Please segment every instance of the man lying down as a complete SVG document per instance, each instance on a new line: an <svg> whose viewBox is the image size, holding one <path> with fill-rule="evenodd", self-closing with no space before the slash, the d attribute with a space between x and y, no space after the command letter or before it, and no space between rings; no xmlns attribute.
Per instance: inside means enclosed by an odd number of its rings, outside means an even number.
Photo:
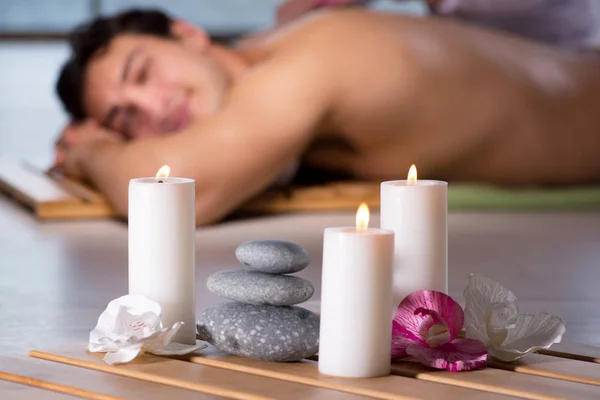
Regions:
<svg viewBox="0 0 600 400"><path fill-rule="evenodd" d="M419 176L454 181L480 181L512 185L532 184L541 185L586 183L600 180L600 111L600 60L484 28L468 27L442 18L420 18L352 9L311 13L279 28L245 38L231 48L214 44L201 28L155 11L134 11L93 21L74 33L71 40L73 55L63 68L56 88L73 122L61 136L57 161L68 176L88 180L105 194L119 212L126 216L128 185L130 178L154 175L161 165L169 164L173 175L196 179L197 225L216 222L268 187L298 161L321 171L377 181L404 178L411 163L418 165Z"/></svg>

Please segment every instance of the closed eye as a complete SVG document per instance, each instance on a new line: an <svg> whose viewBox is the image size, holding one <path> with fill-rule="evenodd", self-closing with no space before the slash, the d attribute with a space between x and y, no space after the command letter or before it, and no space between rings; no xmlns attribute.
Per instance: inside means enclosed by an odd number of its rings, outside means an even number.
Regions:
<svg viewBox="0 0 600 400"><path fill-rule="evenodd" d="M136 83L141 84L143 84L147 81L148 73L150 66L150 61L146 59L140 69L139 73L137 75L136 79Z"/></svg>

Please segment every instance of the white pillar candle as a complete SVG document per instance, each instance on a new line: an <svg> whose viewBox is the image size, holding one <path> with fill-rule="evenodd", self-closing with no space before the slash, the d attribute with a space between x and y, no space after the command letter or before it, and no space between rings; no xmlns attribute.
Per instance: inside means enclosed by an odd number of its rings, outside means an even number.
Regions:
<svg viewBox="0 0 600 400"><path fill-rule="evenodd" d="M394 282L394 303L397 307L403 298L412 292L420 290L435 290L448 294L447 231L447 182L431 180L417 180L416 169L413 164L407 180L381 182L380 207L380 227L395 231Z"/></svg>
<svg viewBox="0 0 600 400"><path fill-rule="evenodd" d="M393 232L375 228L368 228L368 208L363 204L357 214L357 227L325 228L324 236L321 296L320 336L318 369L321 373L333 376L355 378L366 378L389 375L391 366L391 340L392 320L390 316L392 306L393 249L394 237ZM366 210L366 224L362 215Z"/></svg>
<svg viewBox="0 0 600 400"><path fill-rule="evenodd" d="M179 321L185 322L172 341L187 344L196 344L195 281L195 181L191 179L169 177L168 166L164 166L159 172L156 178L140 178L131 180L129 186L129 215L128 219L129 249L129 293L143 295L161 305L163 326L170 326Z"/></svg>

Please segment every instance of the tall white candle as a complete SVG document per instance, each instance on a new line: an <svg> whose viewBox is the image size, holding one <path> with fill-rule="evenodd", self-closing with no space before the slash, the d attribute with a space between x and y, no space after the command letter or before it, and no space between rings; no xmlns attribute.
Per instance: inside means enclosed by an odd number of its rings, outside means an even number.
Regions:
<svg viewBox="0 0 600 400"><path fill-rule="evenodd" d="M394 304L398 305L407 294L419 290L433 290L448 293L447 230L447 182L431 180L418 180L414 164L409 173L409 179L403 180L382 182L380 197L380 227L395 231L394 282Z"/></svg>
<svg viewBox="0 0 600 400"><path fill-rule="evenodd" d="M392 307L393 243L394 234L390 231L374 228L368 228L368 209L364 204L357 214L357 227L326 228L324 232L319 357L318 367L320 372L327 375L343 377L365 378L389 375L391 366L391 340L392 320L390 316ZM367 224L361 218L365 209Z"/></svg>
<svg viewBox="0 0 600 400"><path fill-rule="evenodd" d="M195 181L191 179L168 177L168 167L164 166L159 172L156 178L147 178L131 179L129 187L129 272L129 293L143 295L161 304L163 325L170 326L179 320L184 322L174 339L175 343L196 344L195 281Z"/></svg>

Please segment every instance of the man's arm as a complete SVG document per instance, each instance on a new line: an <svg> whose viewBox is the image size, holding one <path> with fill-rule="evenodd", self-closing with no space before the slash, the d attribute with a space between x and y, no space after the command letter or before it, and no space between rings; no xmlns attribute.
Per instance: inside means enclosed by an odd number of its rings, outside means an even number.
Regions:
<svg viewBox="0 0 600 400"><path fill-rule="evenodd" d="M213 223L232 211L243 202L267 187L294 159L300 155L311 140L313 129L331 103L331 91L326 84L331 81L322 77L324 69L311 57L299 51L274 58L255 68L232 91L222 111L175 135L123 143L111 141L98 141L80 150L77 165L85 176L105 194L120 213L127 214L128 181L135 177L153 176L164 163L171 167L172 175L196 179L197 224Z"/></svg>

